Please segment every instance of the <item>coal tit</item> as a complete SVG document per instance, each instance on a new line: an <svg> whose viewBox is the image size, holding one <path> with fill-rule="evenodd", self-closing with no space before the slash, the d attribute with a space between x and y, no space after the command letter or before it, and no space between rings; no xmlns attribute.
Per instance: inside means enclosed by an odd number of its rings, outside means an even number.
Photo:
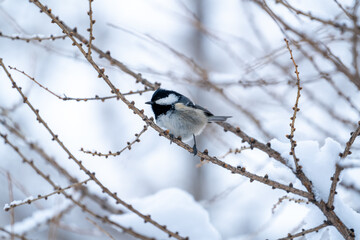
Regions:
<svg viewBox="0 0 360 240"><path fill-rule="evenodd" d="M231 116L215 116L208 110L200 106L195 104L188 98L174 91L159 88L154 93L150 101L146 102L146 104L150 104L154 113L156 121L159 126L169 130L169 133L172 138L177 137L181 137L182 140L186 141L193 137L194 142L193 151L195 156L197 153L195 135L199 135L204 129L207 123L212 122L218 122L227 121L225 120Z"/></svg>

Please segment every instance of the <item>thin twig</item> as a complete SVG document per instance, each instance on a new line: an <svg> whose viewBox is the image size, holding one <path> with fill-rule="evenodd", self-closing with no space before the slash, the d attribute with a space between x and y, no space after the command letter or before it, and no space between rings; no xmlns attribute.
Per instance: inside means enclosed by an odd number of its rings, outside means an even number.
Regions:
<svg viewBox="0 0 360 240"><path fill-rule="evenodd" d="M38 200L43 199L47 200L48 198L49 197L53 195L62 193L62 192L71 188L77 187L84 184L93 179L89 179L70 185L64 188L60 188L57 190L51 193L44 195L38 195L37 198L29 198L24 201L22 201L19 203L15 203L5 204L4 210L7 211L16 207L27 204L30 204Z"/></svg>
<svg viewBox="0 0 360 240"><path fill-rule="evenodd" d="M346 31L353 31L353 29L346 26L347 25L340 24L332 20L326 20L319 17L314 16L311 12L306 13L298 9L297 9L291 5L286 1L287 2L280 0L276 0L278 1L276 2L281 4L290 10L294 11L297 15L301 15L306 17L310 19L310 20L314 20L319 22L323 24L325 27L325 25L329 25L341 31L341 32Z"/></svg>
<svg viewBox="0 0 360 240"><path fill-rule="evenodd" d="M8 66L11 70L14 70L24 75L29 79L48 92L59 99L60 99L64 101L78 101L76 102L82 101L86 102L88 101L95 100L99 100L103 102L108 99L115 99L119 100L118 96L114 95L112 96L100 97L96 94L95 97L85 98L80 98L66 97L68 96L62 97L40 83L33 77L32 77L24 71L17 69L16 67ZM130 91L126 93L121 93L125 96L138 94L141 95L146 92L152 91L153 90L145 86L144 90Z"/></svg>
<svg viewBox="0 0 360 240"><path fill-rule="evenodd" d="M335 209L334 208L333 204L336 192L337 183L339 182L340 178L340 174L343 169L343 167L338 164L336 164L336 167L334 175L331 178L332 183L331 186L327 204L327 207L331 209ZM339 155L341 159L345 159L351 153L350 149L354 142L357 137L359 136L360 132L360 122L359 120L357 129L352 133L350 138L348 142L347 141L346 146L342 154L341 152Z"/></svg>
<svg viewBox="0 0 360 240"><path fill-rule="evenodd" d="M302 203L309 204L310 202L306 200L302 199L297 199L290 197L286 195L284 196L280 198L279 198L278 202L273 205L272 212L274 215L275 210L284 200L288 200L289 202L294 201L296 203Z"/></svg>
<svg viewBox="0 0 360 240"><path fill-rule="evenodd" d="M21 235L14 233L10 232L4 228L2 227L0 227L0 231L4 232L10 235L11 239L13 237L15 237L22 240L30 240L23 235Z"/></svg>
<svg viewBox="0 0 360 240"><path fill-rule="evenodd" d="M92 152L94 151L85 150L82 148L79 150L83 152L83 153L90 154L94 156L96 156L108 158L110 156L114 156L112 157L119 156L123 151L127 150L125 149L131 150L132 146L133 145L138 142L140 142L140 136L149 129L147 125L144 125L143 130L140 132L135 134L135 138L136 137L132 142L127 142L127 146L120 150L121 151L113 152L109 151L109 153L103 153L96 151Z"/></svg>
<svg viewBox="0 0 360 240"><path fill-rule="evenodd" d="M319 226L313 228L307 229L309 230L302 229L302 231L298 233L294 234L293 235L289 233L287 237L281 238L278 240L289 240L299 237L301 237L309 233L316 232L330 225L328 224L330 223L325 222L324 223L319 225Z"/></svg>
<svg viewBox="0 0 360 240"><path fill-rule="evenodd" d="M87 220L103 233L112 240L115 240L115 238L108 232L93 220L87 217L86 216L86 220Z"/></svg>
<svg viewBox="0 0 360 240"><path fill-rule="evenodd" d="M51 35L48 37L39 37L41 36L28 37L14 36L6 35L0 32L0 37L7 38L13 40L20 40L28 42L33 41L38 41L40 42L44 40L54 40L52 41L59 39L63 39L63 41L66 37L66 35L56 36Z"/></svg>
<svg viewBox="0 0 360 240"><path fill-rule="evenodd" d="M345 14L348 18L352 19L353 17L342 5L337 1L339 0L334 0L334 1L338 6Z"/></svg>
<svg viewBox="0 0 360 240"><path fill-rule="evenodd" d="M289 154L293 157L296 169L294 170L297 172L301 170L301 166L299 164L299 159L296 157L295 148L297 144L295 140L293 139L294 137L294 133L296 129L295 126L295 121L297 114L297 113L300 109L298 106L300 96L301 96L300 92L302 88L301 89L300 83L300 79L298 70L298 66L295 61L292 52L291 48L290 48L288 40L285 37L284 41L286 42L286 46L290 54L290 58L294 64L296 76L297 94L295 104L293 108L293 116L289 119L291 119L291 123L290 124L291 130L290 134L285 136L290 140L291 146L291 150Z"/></svg>
<svg viewBox="0 0 360 240"><path fill-rule="evenodd" d="M13 191L12 180L11 176L9 172L7 172L8 186L9 194L9 198L10 202L14 201ZM10 213L10 217L11 233L11 240L15 239L14 238L14 229L15 217L15 213L13 208Z"/></svg>
<svg viewBox="0 0 360 240"><path fill-rule="evenodd" d="M251 150L254 148L247 146L241 146L240 148L236 148L234 149L230 148L225 154L219 157L220 159L224 159L227 156L232 153L236 154L235 155L240 153L244 150L248 150L251 149Z"/></svg>
<svg viewBox="0 0 360 240"><path fill-rule="evenodd" d="M341 181L340 186L341 186L347 189L351 190L360 195L360 188L356 187L354 184L350 184L342 182Z"/></svg>
<svg viewBox="0 0 360 240"><path fill-rule="evenodd" d="M89 0L89 9L88 13L90 22L90 27L86 30L89 31L89 38L88 47L88 51L87 53L88 57L91 57L91 49L92 41L96 38L94 37L93 36L93 25L95 22L95 20L93 20L93 16L92 5L93 0Z"/></svg>

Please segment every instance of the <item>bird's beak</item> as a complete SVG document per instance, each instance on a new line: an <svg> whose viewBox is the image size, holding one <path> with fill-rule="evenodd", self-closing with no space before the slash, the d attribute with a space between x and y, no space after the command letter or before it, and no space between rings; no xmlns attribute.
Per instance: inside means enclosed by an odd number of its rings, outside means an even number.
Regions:
<svg viewBox="0 0 360 240"><path fill-rule="evenodd" d="M147 101L149 102L145 102L145 104L149 104L152 105L154 103L151 101Z"/></svg>

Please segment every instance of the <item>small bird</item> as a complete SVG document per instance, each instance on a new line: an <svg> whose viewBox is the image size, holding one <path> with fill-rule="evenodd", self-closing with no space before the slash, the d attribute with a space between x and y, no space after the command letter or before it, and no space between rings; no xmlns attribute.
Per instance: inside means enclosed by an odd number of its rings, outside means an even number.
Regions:
<svg viewBox="0 0 360 240"><path fill-rule="evenodd" d="M146 104L150 104L154 113L157 124L162 127L168 130L171 138L177 137L181 137L182 140L186 141L193 137L194 143L193 150L193 154L197 155L197 149L195 135L199 135L204 129L207 123L212 122L222 122L227 120L231 116L215 116L208 110L200 106L195 104L188 98L174 91L159 88L154 93L150 101L146 102Z"/></svg>

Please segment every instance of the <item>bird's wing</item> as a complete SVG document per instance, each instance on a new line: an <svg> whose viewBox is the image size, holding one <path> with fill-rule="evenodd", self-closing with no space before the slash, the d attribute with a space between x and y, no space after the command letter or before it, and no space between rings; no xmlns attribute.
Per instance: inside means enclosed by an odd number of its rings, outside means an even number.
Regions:
<svg viewBox="0 0 360 240"><path fill-rule="evenodd" d="M213 115L210 111L205 108L193 103L190 99L184 96L181 96L178 101L179 102L180 102L187 106L194 107L192 108L203 110L206 116L207 114L208 118L209 116L213 116Z"/></svg>
<svg viewBox="0 0 360 240"><path fill-rule="evenodd" d="M206 116L211 117L209 116L214 116L210 111L203 107L195 104L193 107L197 109L203 110Z"/></svg>

